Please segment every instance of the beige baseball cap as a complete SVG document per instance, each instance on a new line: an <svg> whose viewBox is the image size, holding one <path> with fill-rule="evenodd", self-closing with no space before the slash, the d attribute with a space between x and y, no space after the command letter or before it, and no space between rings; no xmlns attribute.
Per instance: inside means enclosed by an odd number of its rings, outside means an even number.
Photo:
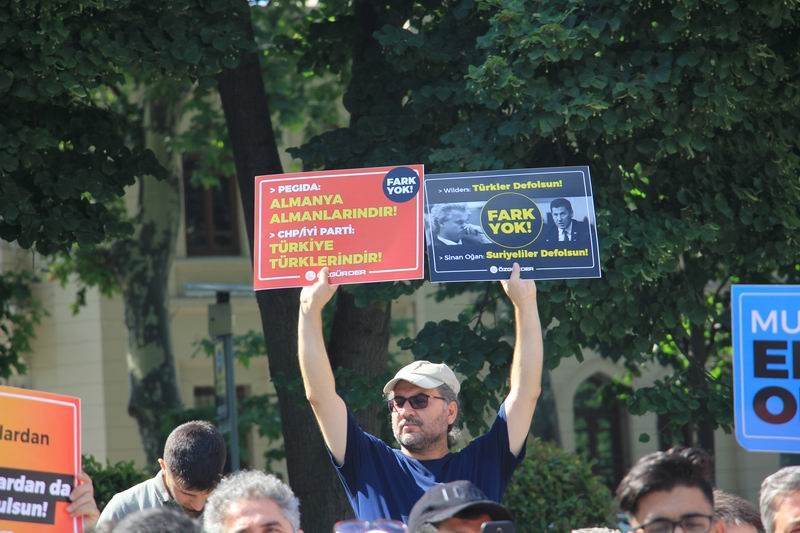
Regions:
<svg viewBox="0 0 800 533"><path fill-rule="evenodd" d="M433 363L423 360L417 360L401 368L391 380L387 382L383 389L384 394L391 392L399 381L404 380L423 388L436 388L444 384L448 385L457 395L460 390L460 384L458 379L452 370L445 363Z"/></svg>

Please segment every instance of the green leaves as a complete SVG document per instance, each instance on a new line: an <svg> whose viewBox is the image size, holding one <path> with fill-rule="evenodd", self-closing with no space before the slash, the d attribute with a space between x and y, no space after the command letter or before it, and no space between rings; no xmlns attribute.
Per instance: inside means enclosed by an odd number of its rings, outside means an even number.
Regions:
<svg viewBox="0 0 800 533"><path fill-rule="evenodd" d="M12 85L14 80L14 76L13 72L0 68L0 94L6 93Z"/></svg>
<svg viewBox="0 0 800 533"><path fill-rule="evenodd" d="M643 363L662 365L667 376L651 387L620 392L634 412L662 412L677 425L710 419L725 428L730 419L729 378L724 366L729 342L728 280L792 282L800 279L797 251L800 247L800 196L798 52L796 17L787 3L751 4L721 1L717 10L689 1L658 4L619 2L585 8L584 3L564 0L530 3L505 0L448 3L404 1L373 6L374 27L360 24L345 2L323 2L300 21L293 15L271 20L271 9L259 14L268 22L256 25L271 72L286 73L296 65L311 85L331 79L350 83L345 100L351 123L323 134L294 152L307 168L341 168L398 161L425 161L431 172L589 163L592 168L603 273L601 280L540 283L540 314L555 325L546 331L547 367L588 347L625 364L634 375ZM417 357L446 361L467 377L464 409L470 429L480 430L487 403L495 405L504 388L510 352L507 317L490 305L503 299L483 285L441 286L440 298L471 291L478 301L458 320L426 325L417 337L400 342ZM347 289L362 303L416 290L417 284ZM289 102L294 86L274 84L272 101L287 124L301 116ZM223 52L225 37L201 24L201 49ZM313 127L337 122L315 107ZM690 368L704 373L701 381L687 372ZM194 60L181 51L170 57ZM316 98L302 100L310 108Z"/></svg>
<svg viewBox="0 0 800 533"><path fill-rule="evenodd" d="M8 271L0 274L0 338L4 339L0 344L0 378L9 378L13 373L22 374L26 371L25 356L31 349L31 342L35 333L35 328L46 313L40 302L35 297L32 290L32 286L37 280L27 271Z"/></svg>
<svg viewBox="0 0 800 533"><path fill-rule="evenodd" d="M152 474L146 470L136 467L133 461L122 461L112 464L108 459L104 466L91 455L82 455L82 469L91 477L95 500L99 509L103 509L108 502L114 495L131 487L149 478Z"/></svg>
<svg viewBox="0 0 800 533"><path fill-rule="evenodd" d="M239 53L249 48L242 33L241 16L248 7L245 2L222 0L206 11L185 0L172 0L149 4L99 1L88 4L63 3L37 4L36 12L16 2L0 7L3 28L14 27L16 37L11 41L0 31L0 40L7 41L0 62L0 115L4 116L0 142L0 237L46 254L67 249L74 242L97 243L124 228L105 204L123 193L124 188L142 174L164 175L151 155L133 143L129 119L101 107L104 102L96 96L108 87L119 93L126 76L145 82L164 79L189 81L218 73L223 66L235 66Z"/></svg>
<svg viewBox="0 0 800 533"><path fill-rule="evenodd" d="M612 496L600 477L593 474L591 465L578 457L552 444L537 439L529 441L526 457L515 471L502 502L512 510L519 533L539 533L547 531L567 531L588 526L615 525L612 511L613 503Z"/></svg>
<svg viewBox="0 0 800 533"><path fill-rule="evenodd" d="M117 115L88 106L76 105L38 105L29 103L8 111L15 118L0 135L0 163L4 169L3 178L0 182L0 232L5 240L15 241L25 248L36 245L38 251L45 254L68 249L73 242L98 243L106 237L124 230L111 206L112 200L123 193L124 187L133 183L135 176L143 174L164 175L150 154L140 149L131 151L127 146L123 124Z"/></svg>
<svg viewBox="0 0 800 533"><path fill-rule="evenodd" d="M730 433L732 426L732 416L730 409L732 398L732 386L730 382L730 367L729 363L722 363L724 370L706 373L704 377L705 383L703 387L689 385L688 368L677 368L674 374L663 379L657 380L652 386L642 387L632 392L628 400L628 408L632 414L657 413L665 423L662 429L666 435L679 435L687 424L701 424L714 429L721 428Z"/></svg>

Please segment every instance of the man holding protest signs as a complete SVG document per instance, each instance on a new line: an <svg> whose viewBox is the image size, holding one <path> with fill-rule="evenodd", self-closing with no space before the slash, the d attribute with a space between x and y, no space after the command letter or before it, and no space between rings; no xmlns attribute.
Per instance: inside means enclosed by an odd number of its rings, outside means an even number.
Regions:
<svg viewBox="0 0 800 533"><path fill-rule="evenodd" d="M338 287L329 283L327 269L322 269L315 284L302 290L300 300L298 352L305 389L325 441L356 515L362 519L390 518L406 520L414 503L434 484L462 479L470 480L492 499L498 502L513 471L524 455L524 447L541 387L543 352L541 325L538 313L534 280L521 280L519 264L514 263L510 279L500 282L514 305L516 329L516 339L511 367L509 392L489 432L475 439L464 449L456 453L449 452L448 432L458 416L459 407L457 396L461 385L449 366L418 360L403 368L384 387L391 413L392 429L400 445L399 451L360 429L354 417L336 391L334 377L324 343L321 312Z"/></svg>

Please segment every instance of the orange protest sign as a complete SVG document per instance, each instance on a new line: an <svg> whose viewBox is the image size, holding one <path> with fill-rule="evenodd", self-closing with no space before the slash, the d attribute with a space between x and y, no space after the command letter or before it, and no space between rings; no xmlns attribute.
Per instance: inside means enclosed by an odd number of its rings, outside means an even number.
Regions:
<svg viewBox="0 0 800 533"><path fill-rule="evenodd" d="M331 283L356 283L416 279L423 278L423 189L424 169L422 165L396 166L259 176L255 177L254 290L301 286L313 283L319 269L329 267Z"/></svg>
<svg viewBox="0 0 800 533"><path fill-rule="evenodd" d="M78 532L83 530L82 519L72 519L65 509L69 502L69 496L80 469L80 399L50 393L0 386L0 531L17 533L54 532Z"/></svg>

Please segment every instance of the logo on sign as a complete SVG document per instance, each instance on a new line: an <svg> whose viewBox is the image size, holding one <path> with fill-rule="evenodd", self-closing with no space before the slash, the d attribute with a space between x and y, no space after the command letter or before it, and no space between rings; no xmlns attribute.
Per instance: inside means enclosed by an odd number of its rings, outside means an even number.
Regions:
<svg viewBox="0 0 800 533"><path fill-rule="evenodd" d="M416 196L420 186L420 181L417 172L410 168L406 167L396 167L388 172L385 176L383 182L383 190L386 197L390 200L396 203L401 203L409 201Z"/></svg>
<svg viewBox="0 0 800 533"><path fill-rule="evenodd" d="M501 193L489 199L483 207L481 213L481 225L487 237L495 243L508 248L521 248L529 245L538 238L543 226L543 219L540 211L534 201L525 195L518 193Z"/></svg>

